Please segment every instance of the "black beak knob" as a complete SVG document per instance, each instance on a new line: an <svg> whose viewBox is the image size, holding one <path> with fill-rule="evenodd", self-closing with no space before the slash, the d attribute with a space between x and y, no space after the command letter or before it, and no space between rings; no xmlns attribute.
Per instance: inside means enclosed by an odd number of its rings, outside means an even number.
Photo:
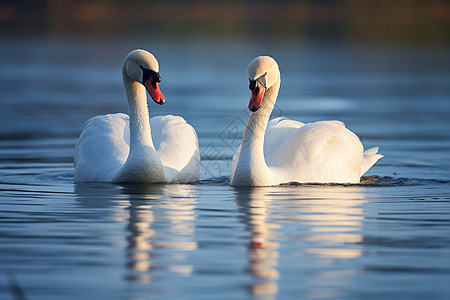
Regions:
<svg viewBox="0 0 450 300"><path fill-rule="evenodd" d="M152 82L158 83L161 82L161 76L156 72L152 70L147 69L141 66L143 76L142 81L143 83L152 78Z"/></svg>
<svg viewBox="0 0 450 300"><path fill-rule="evenodd" d="M158 83L161 82L161 77L159 73L153 72L152 77L153 77L153 81Z"/></svg>
<svg viewBox="0 0 450 300"><path fill-rule="evenodd" d="M253 91L254 90L255 90L257 85L257 81L255 80L250 80L249 78L249 89Z"/></svg>

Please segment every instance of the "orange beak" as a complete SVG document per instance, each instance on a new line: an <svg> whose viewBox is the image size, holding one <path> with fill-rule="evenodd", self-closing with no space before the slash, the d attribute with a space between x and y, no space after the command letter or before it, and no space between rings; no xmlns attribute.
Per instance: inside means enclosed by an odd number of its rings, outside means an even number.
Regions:
<svg viewBox="0 0 450 300"><path fill-rule="evenodd" d="M160 89L159 88L159 83L154 81L153 77L150 77L148 80L143 83L153 100L157 103L161 105L165 103L165 98Z"/></svg>
<svg viewBox="0 0 450 300"><path fill-rule="evenodd" d="M265 91L265 89L261 84L257 82L255 88L252 90L250 91L252 92L248 107L250 111L254 112L258 110L260 108Z"/></svg>

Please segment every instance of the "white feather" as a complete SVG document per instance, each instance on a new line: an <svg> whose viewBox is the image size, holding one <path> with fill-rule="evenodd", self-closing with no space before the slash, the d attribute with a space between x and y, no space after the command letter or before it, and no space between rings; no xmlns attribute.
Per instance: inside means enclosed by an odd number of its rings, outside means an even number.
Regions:
<svg viewBox="0 0 450 300"><path fill-rule="evenodd" d="M135 50L130 53L125 60L123 70L124 83L130 110L130 116L122 113L102 115L91 118L87 121L76 145L74 156L74 182L140 182L144 183L157 182L189 182L199 180L200 172L200 158L197 134L193 128L182 117L169 115L149 118L145 89L137 80L143 76L137 73L142 65L158 72L159 67L155 58L149 53L143 50ZM132 124L130 129L130 118L134 118ZM132 135L134 140L129 142Z"/></svg>
<svg viewBox="0 0 450 300"><path fill-rule="evenodd" d="M258 111L251 113L244 135L243 140L233 158L230 176L230 183L234 186L256 186L273 185L290 182L345 183L359 183L360 177L383 155L377 154L378 148L372 148L364 152L363 147L358 137L344 126L341 121L322 121L306 124L296 121L280 118L268 122L270 114L275 104L280 85L279 67L274 68L274 60L269 57L259 57L250 63L248 70L250 79L260 74L267 74L268 78L277 78L272 84L267 87L261 106Z"/></svg>

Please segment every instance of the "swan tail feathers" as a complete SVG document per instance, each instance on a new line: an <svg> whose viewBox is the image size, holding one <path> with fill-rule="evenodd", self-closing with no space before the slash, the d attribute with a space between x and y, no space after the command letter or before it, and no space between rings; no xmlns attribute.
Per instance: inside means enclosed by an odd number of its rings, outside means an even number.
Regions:
<svg viewBox="0 0 450 300"><path fill-rule="evenodd" d="M383 157L383 155L378 153L379 147L374 147L364 151L363 155L363 159L361 167L361 172L360 176L363 176L377 161Z"/></svg>

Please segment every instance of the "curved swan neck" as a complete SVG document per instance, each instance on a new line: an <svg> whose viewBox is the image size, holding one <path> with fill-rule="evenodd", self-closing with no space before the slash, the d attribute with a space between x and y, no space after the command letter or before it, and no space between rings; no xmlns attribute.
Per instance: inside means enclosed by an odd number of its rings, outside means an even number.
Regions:
<svg viewBox="0 0 450 300"><path fill-rule="evenodd" d="M281 81L279 76L278 79L273 86L268 89L265 93L262 102L262 104L259 110L251 113L245 130L242 143L242 147L247 146L256 146L258 150L263 154L264 137L268 122L272 111L275 105L279 90Z"/></svg>
<svg viewBox="0 0 450 300"><path fill-rule="evenodd" d="M246 127L241 145L241 150L236 167L234 171L234 175L231 184L234 186L254 186L269 185L273 183L264 155L264 138L265 132L270 115L274 107L280 86L280 79L278 79L273 86L266 91L260 109L256 112L251 113Z"/></svg>
<svg viewBox="0 0 450 300"><path fill-rule="evenodd" d="M131 79L126 72L125 66L122 71L123 81L128 102L130 123L130 155L133 150L142 146L149 146L154 149L154 147L151 136L151 131L149 119L149 113L147 103L147 99L145 87L141 84Z"/></svg>

